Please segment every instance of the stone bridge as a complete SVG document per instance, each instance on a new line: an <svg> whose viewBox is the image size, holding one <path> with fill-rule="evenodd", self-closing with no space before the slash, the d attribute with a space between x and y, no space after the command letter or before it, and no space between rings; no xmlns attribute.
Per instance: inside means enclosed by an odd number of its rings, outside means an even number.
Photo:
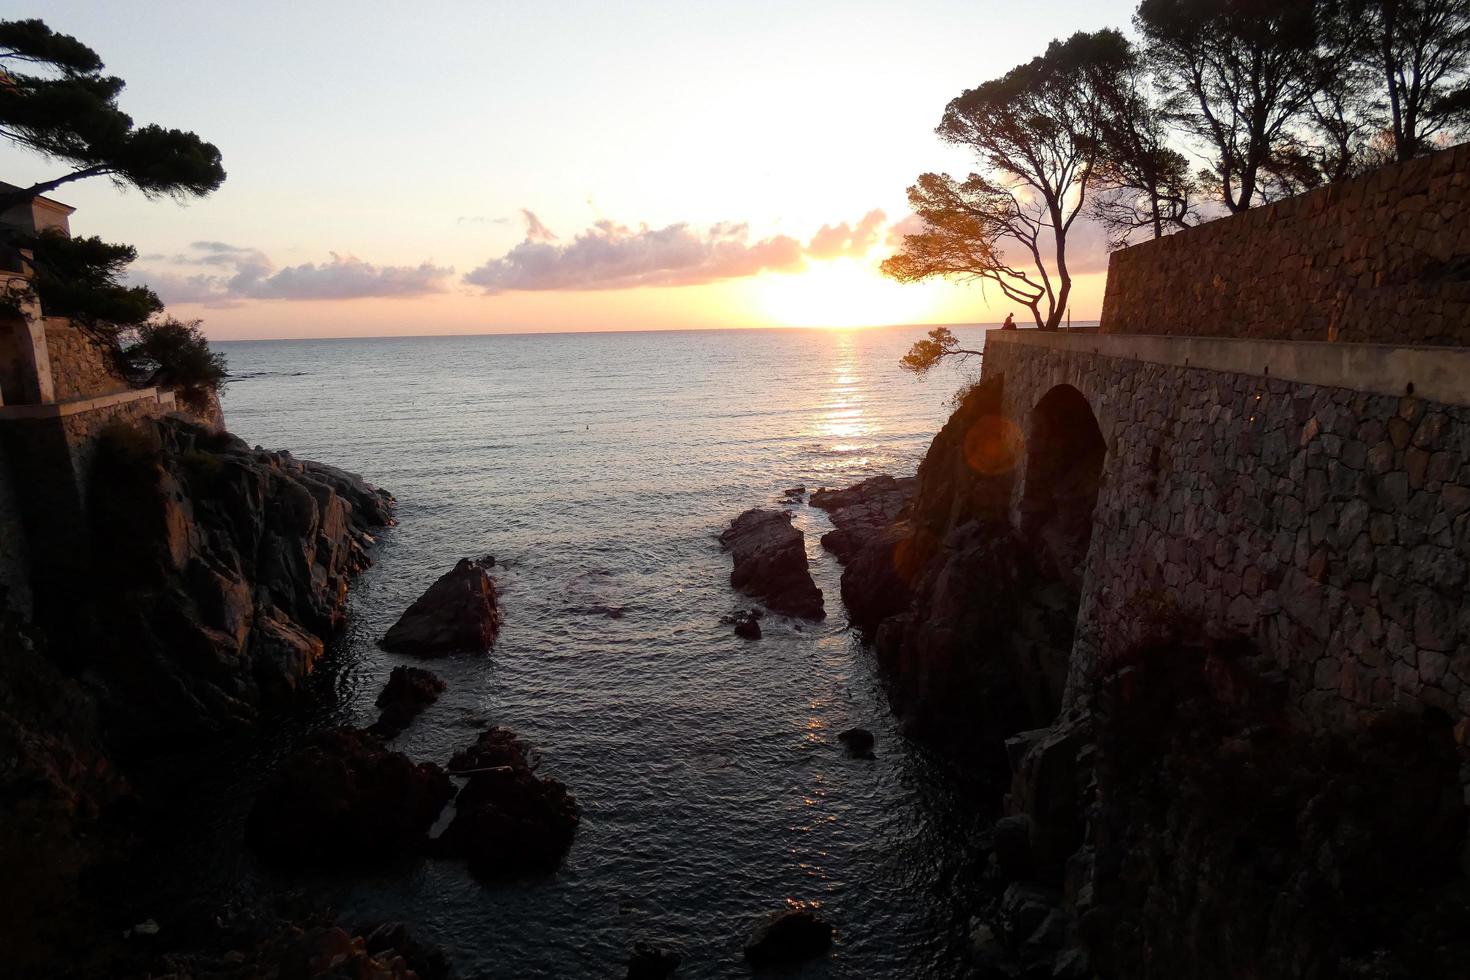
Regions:
<svg viewBox="0 0 1470 980"><path fill-rule="evenodd" d="M1303 718L1327 725L1394 704L1440 708L1459 722L1470 717L1470 605L1466 588L1470 557L1470 349L1068 332L991 331L986 341L983 376L1003 379L1005 413L1025 443L1012 500L1012 520L1081 594L1070 684L1073 690L1092 664L1132 641L1160 617L1187 615L1217 633L1247 634L1279 663Z"/></svg>

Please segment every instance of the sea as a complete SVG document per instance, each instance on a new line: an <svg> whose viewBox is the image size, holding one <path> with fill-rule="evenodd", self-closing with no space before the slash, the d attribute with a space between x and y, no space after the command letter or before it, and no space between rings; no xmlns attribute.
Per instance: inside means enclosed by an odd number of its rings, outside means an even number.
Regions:
<svg viewBox="0 0 1470 980"><path fill-rule="evenodd" d="M320 706L303 726L371 723L374 700L394 665L416 662L375 645L401 612L460 557L494 555L505 623L493 653L429 662L449 690L392 744L413 758L443 764L489 723L513 728L535 747L541 773L565 782L584 810L573 848L555 875L479 881L457 862L429 858L349 875L263 868L232 843L251 786L272 761L241 763L234 810L218 815L199 846L228 850L229 877L266 889L296 890L334 908L347 923L394 919L446 950L464 977L622 977L636 940L677 949L683 978L749 977L741 947L762 919L789 907L813 906L837 928L833 953L785 975L818 978L949 977L961 974L981 867L974 841L994 817L993 800L943 751L905 738L890 713L873 656L848 626L839 597L840 566L820 546L827 516L783 494L789 488L843 487L878 473L911 474L979 362L943 366L921 381L899 370L899 359L924 328L637 332L218 343L232 374L223 402L229 428L249 443L348 468L396 495L398 525L381 533L370 568L353 586L348 630L331 652ZM730 561L715 537L742 510L790 506L829 614L820 624L766 616L761 641L738 639L721 617L752 604L729 587ZM876 733L876 759L849 759L835 735L853 726ZM977 327L956 329L967 347L981 342Z"/></svg>

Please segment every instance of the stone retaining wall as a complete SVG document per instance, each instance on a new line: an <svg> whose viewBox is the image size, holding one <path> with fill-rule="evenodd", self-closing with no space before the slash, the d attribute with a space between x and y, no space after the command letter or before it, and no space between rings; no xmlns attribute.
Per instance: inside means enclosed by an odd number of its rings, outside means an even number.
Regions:
<svg viewBox="0 0 1470 980"><path fill-rule="evenodd" d="M1248 634L1281 665L1303 718L1324 725L1391 704L1430 704L1462 720L1470 716L1470 410L1428 401L1100 355L1092 352L993 342L987 345L984 376L1004 375L1005 412L1029 435L1031 408L1057 384L1073 385L1087 398L1108 446L1087 560L1069 688L1074 696L1097 660L1121 649L1161 607L1199 619L1212 631Z"/></svg>
<svg viewBox="0 0 1470 980"><path fill-rule="evenodd" d="M1101 332L1470 346L1470 177L1470 143L1302 195L1115 252L1111 258L1101 322Z"/></svg>
<svg viewBox="0 0 1470 980"><path fill-rule="evenodd" d="M114 365L109 347L65 318L46 318L46 334L55 398L60 401L126 390L130 385Z"/></svg>

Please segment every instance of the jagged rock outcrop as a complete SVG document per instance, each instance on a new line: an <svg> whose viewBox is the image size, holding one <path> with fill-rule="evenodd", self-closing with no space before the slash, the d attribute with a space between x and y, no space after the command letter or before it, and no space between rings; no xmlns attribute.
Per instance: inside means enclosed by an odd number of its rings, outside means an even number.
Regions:
<svg viewBox="0 0 1470 980"><path fill-rule="evenodd" d="M270 862L338 866L364 866L379 864L421 851L426 846L428 831L454 792L448 775L434 763L415 763L403 754L386 749L378 737L366 731L344 728L320 732L312 741L281 764L256 796L247 823L247 842Z"/></svg>
<svg viewBox="0 0 1470 980"><path fill-rule="evenodd" d="M382 639L381 644L385 649L426 657L442 656L458 652L485 653L492 649L500 627L501 619L494 582L489 573L496 560L488 557L481 559L463 558L450 570L433 583L428 590L407 609Z"/></svg>
<svg viewBox="0 0 1470 980"><path fill-rule="evenodd" d="M914 731L960 728L978 731L998 763L1000 740L1016 730L1048 724L1060 705L1077 599L1067 588L1040 575L1023 541L1009 527L1007 509L1018 460L1014 427L1001 416L1001 383L991 380L971 388L935 439L912 480L877 477L846 490L813 493L812 505L829 509L836 528L822 539L844 565L841 593L851 621L873 641L884 666L892 703Z"/></svg>
<svg viewBox="0 0 1470 980"><path fill-rule="evenodd" d="M455 799L455 815L435 844L435 854L466 859L471 872L486 878L518 873L549 873L555 870L571 846L581 813L575 798L560 781L535 775L526 744L508 729L494 726L481 734L476 743L451 757L449 771L469 778Z"/></svg>
<svg viewBox="0 0 1470 980"><path fill-rule="evenodd" d="M368 564L373 529L392 524L392 496L337 468L247 446L234 436L173 417L110 428L99 439L90 475L88 499L96 583L78 592L75 650L90 654L80 666L99 682L110 727L118 740L135 743L230 729L250 723L263 708L286 701L307 676L343 622L349 581Z"/></svg>
<svg viewBox="0 0 1470 980"><path fill-rule="evenodd" d="M827 511L834 525L834 530L823 535L820 543L843 563L847 562L873 538L880 534L896 521L909 505L917 481L915 477L895 478L886 474L873 477L852 487L840 490L824 488L813 493L810 498L811 506Z"/></svg>
<svg viewBox="0 0 1470 980"><path fill-rule="evenodd" d="M720 542L731 554L733 561L731 583L737 590L760 599L774 612L796 617L817 620L825 617L822 592L815 585L808 566L803 533L793 525L790 512L759 509L753 509L740 514L719 537Z"/></svg>

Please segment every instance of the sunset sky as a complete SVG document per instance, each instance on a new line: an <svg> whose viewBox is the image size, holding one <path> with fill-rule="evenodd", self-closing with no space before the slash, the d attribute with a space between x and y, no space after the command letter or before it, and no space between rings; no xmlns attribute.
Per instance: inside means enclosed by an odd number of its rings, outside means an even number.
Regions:
<svg viewBox="0 0 1470 980"><path fill-rule="evenodd" d="M969 2L421 3L100 4L52 0L41 7L0 4L6 18L35 16L89 44L128 85L120 104L137 120L193 130L221 148L229 179L213 196L184 205L147 199L96 180L65 186L53 196L77 208L72 230L138 246L137 278L155 287L176 315L202 318L214 339L713 327L825 326L994 321L1019 308L976 286L891 284L875 271L906 215L905 188L926 169L968 173L968 157L942 145L932 132L949 98L1041 52L1051 37L1129 23L1133 0L973 0ZM1097 318L1106 258L1099 235L1087 229L1075 247L1074 318ZM57 175L58 167L8 146L0 152L0 177L18 185Z"/></svg>

